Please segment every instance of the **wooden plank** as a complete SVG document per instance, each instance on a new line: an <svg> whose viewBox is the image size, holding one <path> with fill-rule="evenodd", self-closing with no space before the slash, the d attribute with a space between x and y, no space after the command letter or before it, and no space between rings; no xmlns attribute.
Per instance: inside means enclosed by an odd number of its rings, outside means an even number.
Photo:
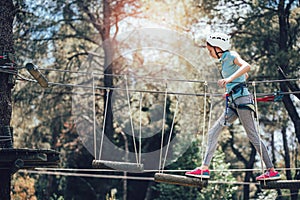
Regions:
<svg viewBox="0 0 300 200"><path fill-rule="evenodd" d="M208 184L208 179L204 179L198 178L189 177L178 175L168 174L160 173L156 173L154 179L157 182L172 184L184 186L194 187L201 188L206 187Z"/></svg>
<svg viewBox="0 0 300 200"><path fill-rule="evenodd" d="M300 180L280 180L276 181L260 181L261 188L264 189L300 189Z"/></svg>
<svg viewBox="0 0 300 200"><path fill-rule="evenodd" d="M93 160L92 165L94 168L103 169L113 169L122 171L135 172L143 172L144 168L143 164L134 163L126 162L111 161L101 160Z"/></svg>

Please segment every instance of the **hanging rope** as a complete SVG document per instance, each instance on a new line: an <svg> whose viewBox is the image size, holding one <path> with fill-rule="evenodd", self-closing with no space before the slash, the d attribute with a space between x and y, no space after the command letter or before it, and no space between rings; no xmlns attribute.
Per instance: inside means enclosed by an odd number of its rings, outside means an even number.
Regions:
<svg viewBox="0 0 300 200"><path fill-rule="evenodd" d="M139 164L141 164L141 160L142 148L142 140L141 142L142 134L142 102L143 94L144 93L140 92L140 96L139 109L140 116L138 117L140 117L139 122L139 131L140 129L139 134Z"/></svg>
<svg viewBox="0 0 300 200"><path fill-rule="evenodd" d="M162 134L161 143L160 153L159 160L159 170L163 169L162 168L162 154L163 148L164 138L165 124L166 110L167 98L168 90L167 81L166 83L165 95L164 104L163 120L162 123L162 132L161 136Z"/></svg>
<svg viewBox="0 0 300 200"><path fill-rule="evenodd" d="M101 137L99 152L99 160L101 160L102 151L103 147L103 143L105 131L106 120L107 116L108 105L109 101L108 103L109 99L110 91L108 88L106 91L106 103L105 108L103 121L103 125Z"/></svg>
<svg viewBox="0 0 300 200"><path fill-rule="evenodd" d="M206 122L206 114L207 98L207 91L208 85L206 81L204 84L204 98L203 107L204 105L203 112L203 118L202 135L202 146L201 150L202 154L202 161L204 161L205 152L204 148L205 150L205 145L206 145L205 141L204 137L205 138ZM201 180L203 179L201 175Z"/></svg>
<svg viewBox="0 0 300 200"><path fill-rule="evenodd" d="M256 118L255 118L257 123L256 123L258 135L260 144L260 148L261 162L261 171L263 175L264 172L264 166L263 159L262 146L262 142L260 130L259 123L259 116L258 109L256 92L256 85L254 81L252 84L254 91L254 100L255 106ZM266 181L264 178L264 182Z"/></svg>
<svg viewBox="0 0 300 200"><path fill-rule="evenodd" d="M135 138L135 134L133 124L132 112L131 108L130 97L128 87L128 80L126 74L125 77L125 83L126 89L127 99L128 103L129 113L131 128L132 136L133 140L134 148L136 159L137 164L139 164L139 160L137 151L137 147Z"/></svg>
<svg viewBox="0 0 300 200"><path fill-rule="evenodd" d="M167 156L171 140L173 133L174 126L176 117L177 116L179 101L179 99L176 95L176 106L172 122L171 129L169 135L168 141L165 153L165 156L163 161L162 170L162 174L163 172L167 158Z"/></svg>
<svg viewBox="0 0 300 200"><path fill-rule="evenodd" d="M96 135L97 137L96 132L96 104L95 106L96 102L95 97L96 99L95 92L95 83L94 76L92 73L92 81L93 91L92 89L93 95L93 126L94 142L94 155L96 159L96 152L97 154L96 147L97 139Z"/></svg>
<svg viewBox="0 0 300 200"><path fill-rule="evenodd" d="M207 133L209 129L210 131L212 118L213 103L213 96L210 96L210 105L209 116L209 120L208 122Z"/></svg>

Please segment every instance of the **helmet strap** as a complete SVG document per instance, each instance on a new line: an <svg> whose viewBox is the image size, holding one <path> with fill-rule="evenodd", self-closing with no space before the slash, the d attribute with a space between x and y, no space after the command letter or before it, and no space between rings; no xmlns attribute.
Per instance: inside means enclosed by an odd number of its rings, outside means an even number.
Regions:
<svg viewBox="0 0 300 200"><path fill-rule="evenodd" d="M215 53L217 56L219 60L220 58L219 54L222 53L229 51L227 50L219 52L217 52L216 47L213 46Z"/></svg>
<svg viewBox="0 0 300 200"><path fill-rule="evenodd" d="M218 59L220 59L219 53L224 53L222 52L217 52L216 47L213 47L216 55L217 55Z"/></svg>

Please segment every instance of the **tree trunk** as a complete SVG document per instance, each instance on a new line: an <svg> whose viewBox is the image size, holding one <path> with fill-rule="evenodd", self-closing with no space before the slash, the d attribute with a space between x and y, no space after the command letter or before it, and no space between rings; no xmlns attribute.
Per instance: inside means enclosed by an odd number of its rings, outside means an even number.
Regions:
<svg viewBox="0 0 300 200"><path fill-rule="evenodd" d="M249 161L243 164L245 165L247 169L252 169L254 166L256 154L256 150L252 144L250 142L251 146L251 151L249 159ZM250 199L250 186L248 185L244 185L244 200ZM244 177L244 182L250 182L251 177L253 176L253 172L251 171L246 171L245 178Z"/></svg>
<svg viewBox="0 0 300 200"><path fill-rule="evenodd" d="M0 72L0 148L12 148L12 132L11 134L12 129L9 127L11 119L12 109L11 90L14 84L14 75L5 72L4 68L0 67L1 71ZM0 0L0 60L0 66L9 65L13 63L9 55L14 54L13 41L13 24L15 9L14 5L12 0Z"/></svg>
<svg viewBox="0 0 300 200"><path fill-rule="evenodd" d="M288 8L285 8L285 0L280 0L278 6L279 28L280 33L279 34L279 48L281 52L288 52L289 47L288 46L288 35L289 23L288 25L289 17L289 12L290 12ZM285 95L283 98L283 102L288 113L290 117L294 124L296 136L298 140L299 145L300 143L300 118L298 113L290 97L291 96ZM283 71L283 73L285 73L289 64L289 61L288 56L285 56L280 59L278 64ZM280 84L280 88L282 92L288 92L288 88L287 83L281 82ZM281 54L284 55L288 55L285 53ZM282 75L279 71L279 75L282 76Z"/></svg>
<svg viewBox="0 0 300 200"><path fill-rule="evenodd" d="M11 119L12 109L11 94L11 90L14 84L13 75L4 72L0 72L0 137L1 135L0 144L0 148L12 148L12 141L11 128L9 127ZM8 55L10 54L14 54L13 41L13 24L15 9L14 5L12 0L0 0L0 57L0 66L4 65L12 62ZM2 200L10 200L11 175L10 170L1 170L0 198Z"/></svg>
<svg viewBox="0 0 300 200"><path fill-rule="evenodd" d="M285 0L280 0L278 6L279 28L280 33L279 34L279 47L280 51L285 52L288 52L289 46L288 48L289 37L288 39L289 21L289 15L290 9L289 7L285 7ZM288 113L290 117L294 124L296 136L298 140L298 143L300 143L300 118L298 113L290 97L290 96L285 95L283 98L283 102ZM279 64L280 68L284 71L282 72L285 73L289 64L289 61L288 56L281 58ZM287 83L282 82L281 81L280 86L281 91L286 92L288 92L288 87ZM298 191L300 190L291 190L291 199L294 200L298 199ZM291 177L290 173L291 172L287 171L287 178ZM284 137L285 135L285 131L282 131ZM285 165L289 164L291 163L287 163L287 159ZM279 71L279 75L282 76L282 75ZM290 4L286 5L290 7ZM287 55L286 53L284 54L281 55Z"/></svg>
<svg viewBox="0 0 300 200"><path fill-rule="evenodd" d="M114 52L113 43L110 36L111 22L111 9L109 1L105 0L103 2L103 25L101 33L101 35L103 43L103 49L105 54L104 73L104 86L107 88L112 88L113 86L113 58ZM113 91L114 90L107 90L106 92L105 90L104 101L104 110L107 106L106 114L105 118L106 116L105 132L108 137L108 138L112 139L114 131L113 130L113 117L111 99Z"/></svg>

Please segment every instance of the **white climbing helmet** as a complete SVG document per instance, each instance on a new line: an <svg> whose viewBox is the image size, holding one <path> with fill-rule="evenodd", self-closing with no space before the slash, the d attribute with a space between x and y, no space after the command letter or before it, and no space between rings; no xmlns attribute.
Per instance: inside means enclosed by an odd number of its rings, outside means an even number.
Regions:
<svg viewBox="0 0 300 200"><path fill-rule="evenodd" d="M213 33L208 36L206 41L212 46L218 47L222 49L222 51L230 50L228 49L231 47L230 42L230 38L227 34L221 33Z"/></svg>

